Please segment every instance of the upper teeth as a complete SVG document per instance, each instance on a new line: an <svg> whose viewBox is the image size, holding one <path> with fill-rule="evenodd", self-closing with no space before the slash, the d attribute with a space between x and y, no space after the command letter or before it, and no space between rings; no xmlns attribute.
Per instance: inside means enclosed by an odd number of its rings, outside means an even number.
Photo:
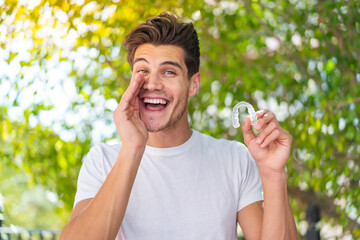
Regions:
<svg viewBox="0 0 360 240"><path fill-rule="evenodd" d="M166 101L163 99L151 99L145 98L144 101L144 103L159 104L166 104Z"/></svg>

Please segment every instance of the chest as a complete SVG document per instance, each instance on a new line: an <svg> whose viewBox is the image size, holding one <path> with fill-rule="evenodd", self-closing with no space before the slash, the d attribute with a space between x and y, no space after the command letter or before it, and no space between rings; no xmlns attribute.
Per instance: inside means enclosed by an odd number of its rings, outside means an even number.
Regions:
<svg viewBox="0 0 360 240"><path fill-rule="evenodd" d="M176 235L177 232L193 234L186 239L203 239L204 234L208 234L213 232L211 236L215 236L222 233L234 233L236 225L236 212L238 200L237 181L232 169L203 156L201 159L194 157L190 159L157 159L155 163L150 159L144 159L137 175L129 201L122 227L130 227L136 230L137 234L144 234L149 237L150 233Z"/></svg>

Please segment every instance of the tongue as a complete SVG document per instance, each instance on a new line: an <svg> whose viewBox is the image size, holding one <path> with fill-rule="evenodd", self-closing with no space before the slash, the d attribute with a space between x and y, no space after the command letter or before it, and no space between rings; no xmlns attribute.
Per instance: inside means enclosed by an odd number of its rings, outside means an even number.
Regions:
<svg viewBox="0 0 360 240"><path fill-rule="evenodd" d="M149 110L156 111L160 111L164 109L165 107L165 105L161 104L152 104L148 103L147 105L146 103L146 108Z"/></svg>

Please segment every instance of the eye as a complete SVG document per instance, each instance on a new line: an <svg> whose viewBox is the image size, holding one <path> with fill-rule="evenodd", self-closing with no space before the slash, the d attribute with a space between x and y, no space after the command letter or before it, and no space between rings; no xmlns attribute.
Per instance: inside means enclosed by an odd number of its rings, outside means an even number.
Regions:
<svg viewBox="0 0 360 240"><path fill-rule="evenodd" d="M142 72L146 74L147 72L148 74L148 71L144 69L140 69L142 70L138 70L137 72Z"/></svg>
<svg viewBox="0 0 360 240"><path fill-rule="evenodd" d="M166 74L172 75L176 75L176 73L172 71L169 70L164 72Z"/></svg>

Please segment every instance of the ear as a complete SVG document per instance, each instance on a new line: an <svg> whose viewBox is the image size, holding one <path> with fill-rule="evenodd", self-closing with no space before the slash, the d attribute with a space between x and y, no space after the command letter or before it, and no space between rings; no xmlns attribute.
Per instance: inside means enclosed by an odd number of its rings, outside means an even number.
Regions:
<svg viewBox="0 0 360 240"><path fill-rule="evenodd" d="M195 73L191 78L190 81L189 92L189 96L195 96L199 90L201 81L201 76L200 72Z"/></svg>

